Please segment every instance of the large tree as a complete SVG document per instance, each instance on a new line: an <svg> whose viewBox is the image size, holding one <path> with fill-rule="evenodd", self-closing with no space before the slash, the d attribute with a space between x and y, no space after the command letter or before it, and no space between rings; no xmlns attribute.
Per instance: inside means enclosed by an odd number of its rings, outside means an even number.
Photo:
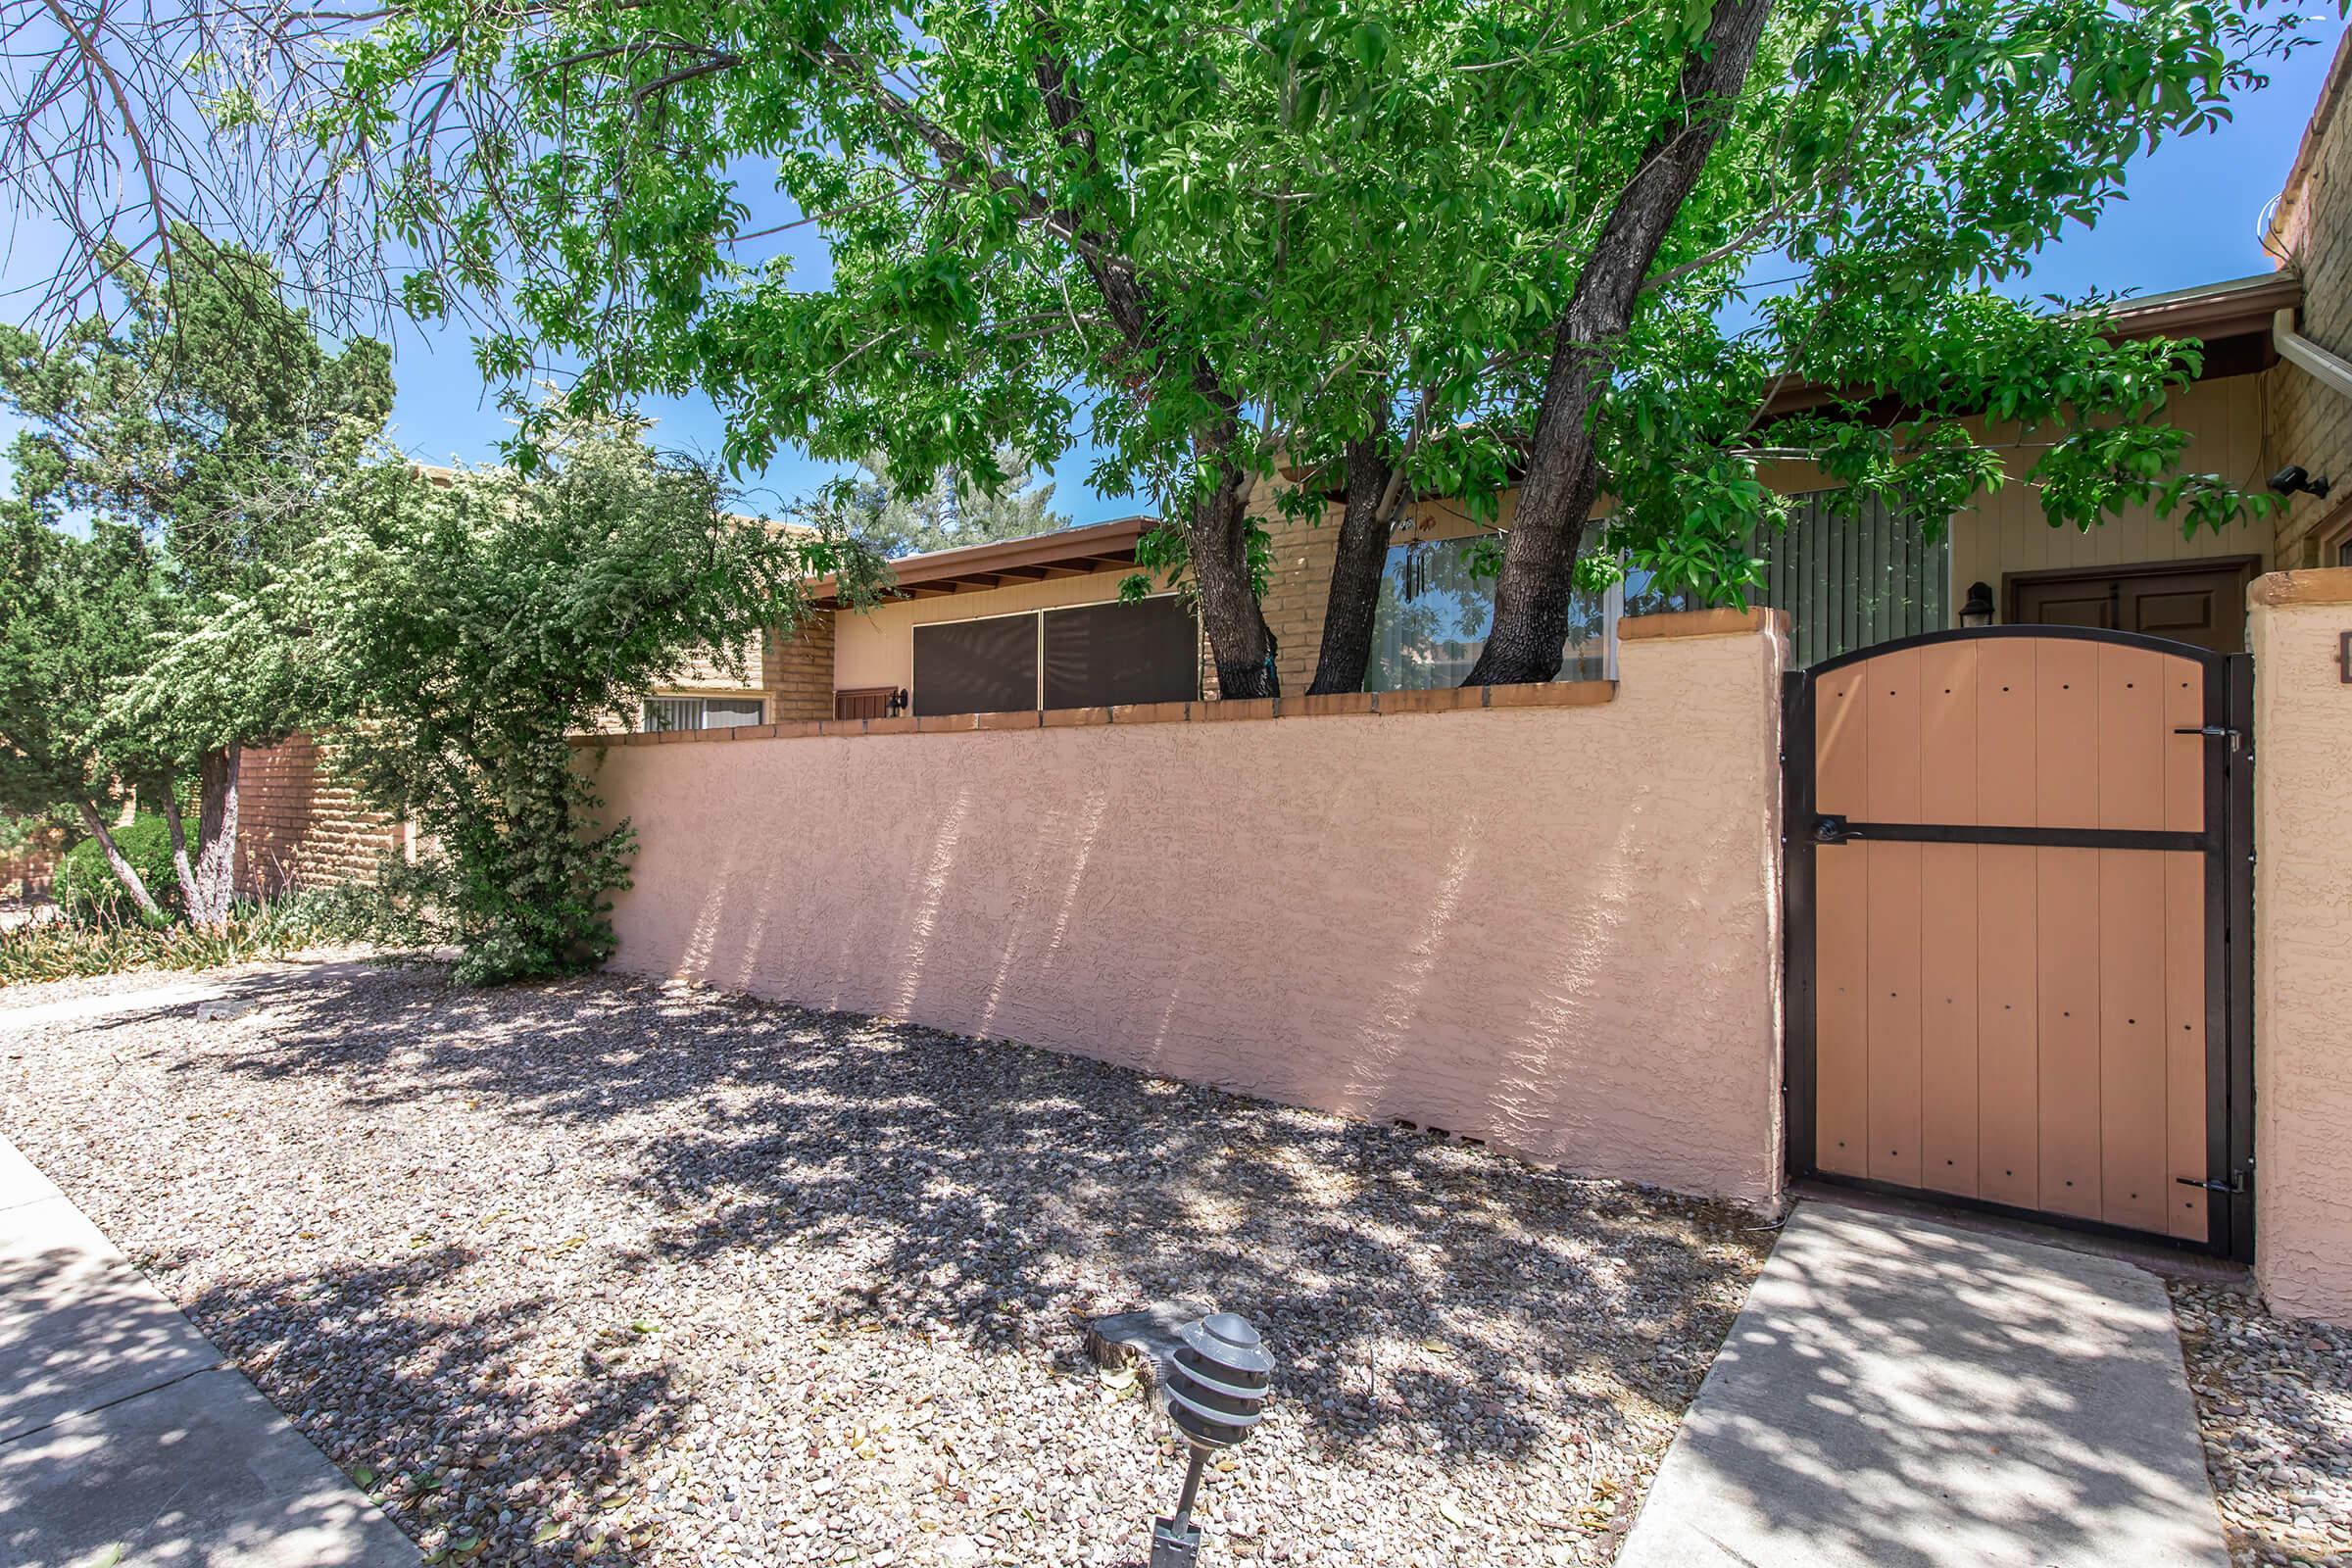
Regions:
<svg viewBox="0 0 2352 1568"><path fill-rule="evenodd" d="M1965 416L1986 406L2029 424L2050 515L2071 522L2142 495L2212 523L2242 502L2212 476L2182 475L2162 406L2186 367L2168 345L2115 350L2078 317L2033 313L1994 297L2066 223L2095 221L2137 151L2215 122L2297 25L2248 0L1693 0L1689 5L1250 0L1240 6L1084 0L899 7L860 0L728 9L700 0L401 1L337 28L331 71L266 101L216 90L240 136L305 109L304 168L330 175L318 214L367 214L409 248L408 307L504 312L483 361L520 382L554 352L579 364L573 409L699 384L730 416L729 458L758 463L787 442L849 461L878 450L898 475L985 470L1003 443L1052 458L1082 435L1100 448L1099 487L1155 494L1175 525L1147 554L1192 573L1226 695L1272 690L1272 642L1255 601L1267 555L1247 498L1287 465L1306 478L1288 506L1345 505L1319 689L1359 680L1380 552L1413 499L1455 496L1502 526L1496 623L1476 680L1544 679L1556 669L1572 587L1626 555L1700 594L1736 594L1752 581L1752 532L1775 518L1758 464L1800 455L1936 522L2003 470ZM805 222L823 233L830 270L805 288L774 254L774 230ZM1606 552L1593 554L1595 504L1610 512ZM1792 412L1792 386L1829 389Z"/></svg>
<svg viewBox="0 0 2352 1568"><path fill-rule="evenodd" d="M151 268L109 246L95 259L111 272L112 309L77 318L47 342L26 329L0 325L0 403L25 422L8 451L17 490L9 505L22 526L57 528L86 516L135 531L155 571L145 622L151 645L117 675L151 665L166 647L270 584L312 535L317 501L351 469L380 429L392 400L384 345L363 337L335 352L322 345L306 313L282 301L278 273L262 257L213 245L183 228L168 256ZM266 645L215 647L205 679L154 690L137 706L85 714L63 685L47 728L65 769L102 758L152 776L171 830L185 910L201 925L224 923L232 895L243 750L278 739L301 723L301 671L273 662ZM192 845L179 812L179 782L195 776L199 815ZM83 553L87 567L113 566L115 558ZM110 629L103 645L120 653L123 633Z"/></svg>

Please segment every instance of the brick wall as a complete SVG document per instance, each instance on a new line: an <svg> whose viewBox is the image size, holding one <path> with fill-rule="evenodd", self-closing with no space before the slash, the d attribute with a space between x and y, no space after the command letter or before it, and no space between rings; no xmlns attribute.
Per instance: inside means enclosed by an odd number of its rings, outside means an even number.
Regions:
<svg viewBox="0 0 2352 1568"><path fill-rule="evenodd" d="M404 836L399 824L359 805L351 790L326 772L318 745L307 737L297 736L274 747L249 750L244 757L240 788L237 881L240 894L272 895L293 886L346 881L372 882L380 856L401 849Z"/></svg>
<svg viewBox="0 0 2352 1568"><path fill-rule="evenodd" d="M2352 74L2352 36L2346 36L2331 67L2269 233L2270 248L2302 272L2305 294L2298 330L2305 336L2339 357L2352 358L2352 117L2339 111L2348 74ZM2352 515L2352 402L2296 367L2283 363L2269 372L2270 447L2278 465L2298 464L2336 482L2335 494L2326 499L2297 495L2278 530L2276 561L2282 569L2333 564L2319 560L2320 547Z"/></svg>
<svg viewBox="0 0 2352 1568"><path fill-rule="evenodd" d="M792 640L772 635L762 638L761 677L770 704L769 720L830 719L834 713L835 651L835 612L818 611Z"/></svg>

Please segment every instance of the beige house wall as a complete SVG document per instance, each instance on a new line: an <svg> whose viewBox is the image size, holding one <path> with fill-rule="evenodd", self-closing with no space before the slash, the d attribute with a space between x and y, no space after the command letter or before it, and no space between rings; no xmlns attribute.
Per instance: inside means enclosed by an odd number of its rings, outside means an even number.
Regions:
<svg viewBox="0 0 2352 1568"><path fill-rule="evenodd" d="M2255 1036L2256 1273L2265 1295L2281 1311L2352 1324L2352 690L2338 664L2342 637L2352 632L2352 568L2277 573L2254 584L2250 616L2256 703Z"/></svg>
<svg viewBox="0 0 2352 1568"><path fill-rule="evenodd" d="M640 834L633 887L616 898L617 966L1051 1048L1288 1102L1446 1128L1575 1169L1770 1206L1781 1189L1777 723L1782 642L1771 616L1666 617L1625 648L1623 682L1113 710L937 721L789 725L777 734L635 737L601 752L600 793Z"/></svg>
<svg viewBox="0 0 2352 1568"><path fill-rule="evenodd" d="M2006 464L2012 481L1953 518L1951 562L1954 612L1971 582L1986 581L2006 615L2005 578L2008 574L2230 557L2259 556L2267 571L2273 559L2274 527L2269 523L2237 525L2185 538L2179 520L2159 516L2151 506L2135 506L2110 515L2093 528L2052 527L2043 514L2037 492L2025 479L2043 449L2021 445ZM2199 381L2176 394L2167 417L2190 436L2182 462L2183 471L2215 473L2235 484L2259 490L2271 469L2264 438L2265 406L2271 372ZM2015 431L2003 431L2002 439L2020 440Z"/></svg>

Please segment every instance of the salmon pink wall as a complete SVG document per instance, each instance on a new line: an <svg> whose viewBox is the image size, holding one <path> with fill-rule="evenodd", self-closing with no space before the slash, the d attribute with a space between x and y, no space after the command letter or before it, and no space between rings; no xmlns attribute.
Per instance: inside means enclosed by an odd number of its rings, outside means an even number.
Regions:
<svg viewBox="0 0 2352 1568"><path fill-rule="evenodd" d="M1046 1047L1288 1102L1443 1127L1576 1170L1769 1205L1779 1197L1778 618L1757 611L1629 621L1619 688L1501 688L1492 706L1456 710L1452 692L1292 701L1279 718L1266 704L1173 704L1151 710L989 716L959 733L909 733L910 720L783 727L785 734L626 745L584 755L609 802L641 835L633 888L617 899L618 967Z"/></svg>
<svg viewBox="0 0 2352 1568"><path fill-rule="evenodd" d="M2256 1272L2265 1294L2279 1311L2352 1324L2352 688L2339 667L2342 636L2352 632L2352 568L2279 572L2258 579L2251 591L2250 645L2255 666L2256 834L2255 943Z"/></svg>

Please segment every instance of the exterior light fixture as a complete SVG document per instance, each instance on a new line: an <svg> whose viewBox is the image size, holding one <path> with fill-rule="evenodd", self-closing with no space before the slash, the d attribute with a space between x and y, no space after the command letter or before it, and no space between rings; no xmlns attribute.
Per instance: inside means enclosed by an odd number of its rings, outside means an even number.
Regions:
<svg viewBox="0 0 2352 1568"><path fill-rule="evenodd" d="M1269 1395L1273 1362L1256 1330L1240 1315L1220 1311L1176 1328L1177 1348L1160 1367L1166 1411L1191 1448L1190 1462L1174 1516L1154 1521L1150 1568L1193 1568L1199 1561L1200 1531L1190 1520L1205 1462L1210 1452L1238 1446L1260 1420Z"/></svg>
<svg viewBox="0 0 2352 1568"><path fill-rule="evenodd" d="M1986 582L1980 581L1970 584L1965 601L1959 612L1959 622L1964 627L1982 627L1993 624L1996 614L1990 587Z"/></svg>
<svg viewBox="0 0 2352 1568"><path fill-rule="evenodd" d="M2305 493L2324 500L2331 489L2330 481L2324 475L2314 476L2301 465L2289 465L2270 476L2267 486L2273 491L2286 495Z"/></svg>

